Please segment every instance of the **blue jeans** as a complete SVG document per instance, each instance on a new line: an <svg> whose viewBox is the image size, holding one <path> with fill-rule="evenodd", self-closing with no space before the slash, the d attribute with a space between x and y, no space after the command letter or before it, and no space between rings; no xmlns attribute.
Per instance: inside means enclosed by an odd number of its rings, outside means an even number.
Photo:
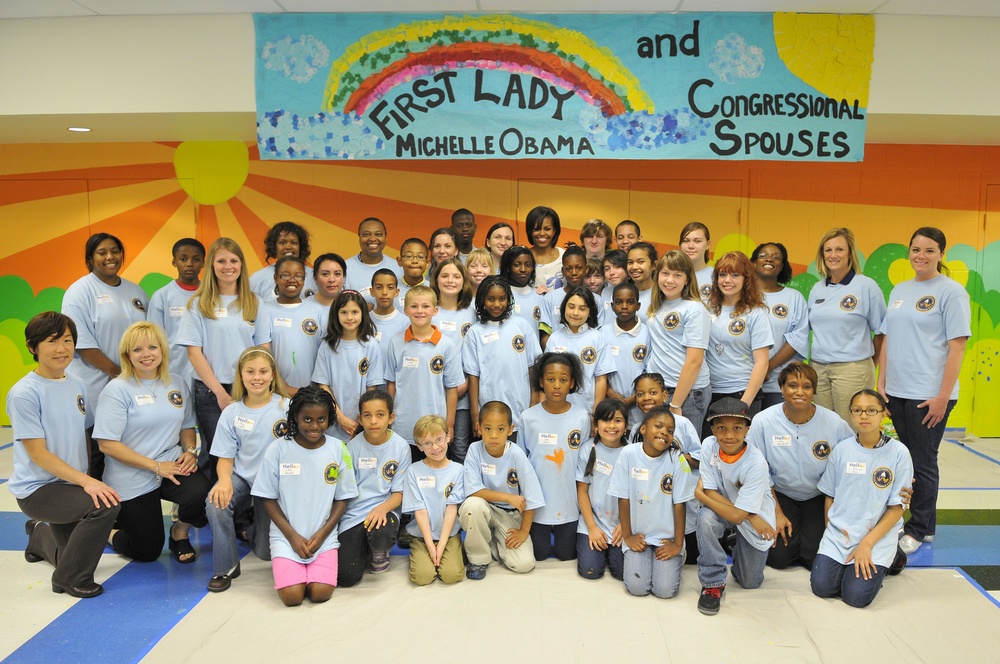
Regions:
<svg viewBox="0 0 1000 664"><path fill-rule="evenodd" d="M597 579L602 577L606 568L610 569L611 576L618 580L623 580L624 554L621 546L608 545L605 550L594 550L590 548L588 534L577 533L576 547L578 563L578 574L587 579Z"/></svg>
<svg viewBox="0 0 1000 664"><path fill-rule="evenodd" d="M761 410L767 409L767 408L784 402L783 396L781 392L765 392L761 391Z"/></svg>
<svg viewBox="0 0 1000 664"><path fill-rule="evenodd" d="M684 401L681 405L682 415L691 422L697 432L701 432L706 414L711 400L712 394L710 388L690 390ZM676 388L668 388L668 403L672 401L673 393Z"/></svg>
<svg viewBox="0 0 1000 664"><path fill-rule="evenodd" d="M910 451L914 472L913 494L910 506L911 517L904 526L904 532L920 542L926 535L934 535L936 531L936 503L938 495L939 481L938 452L949 415L955 405L956 400L950 400L944 417L938 425L929 429L921 423L929 409L916 407L924 400L899 398L888 394L890 414L899 439Z"/></svg>
<svg viewBox="0 0 1000 664"><path fill-rule="evenodd" d="M194 380L194 404L201 445L198 461L199 469L208 476L213 485L216 479L215 470L216 462L211 459L210 455L212 443L221 414L217 398L201 380ZM223 384L223 388L231 394L232 385Z"/></svg>
<svg viewBox="0 0 1000 664"><path fill-rule="evenodd" d="M823 554L818 554L814 560L810 576L811 589L815 595L826 598L840 596L847 605L861 609L872 603L881 588L887 571L886 567L875 565L876 573L868 580L856 576L853 563L843 564Z"/></svg>
<svg viewBox="0 0 1000 664"><path fill-rule="evenodd" d="M651 593L659 598L668 599L677 595L680 584L680 577L684 559L682 555L674 557L668 560L656 560L654 554L656 547L649 545L643 552L637 552L624 548L624 583L629 593L636 596L644 596Z"/></svg>
<svg viewBox="0 0 1000 664"><path fill-rule="evenodd" d="M240 560L237 544L235 525L235 517L246 514L253 504L253 522L247 532L253 552L261 560L270 560L269 536L270 521L260 501L251 497L251 484L233 472L232 476L233 494L228 505L224 508L217 508L210 500L206 500L206 512L213 537L213 575L223 575L229 573Z"/></svg>
<svg viewBox="0 0 1000 664"><path fill-rule="evenodd" d="M697 536L699 549L698 572L701 585L706 588L725 587L727 578L727 556L720 541L728 529L736 527L710 509L704 507L699 514ZM734 579L742 588L753 589L758 588L763 582L765 566L769 550L760 551L755 548L737 531L736 546L734 547L732 569Z"/></svg>
<svg viewBox="0 0 1000 664"><path fill-rule="evenodd" d="M449 458L454 461L463 464L470 444L471 434L471 424L470 411L467 409L456 410L456 415L453 435L453 439L449 446Z"/></svg>
<svg viewBox="0 0 1000 664"><path fill-rule="evenodd" d="M551 555L562 561L571 560L576 557L576 532L578 521L556 525L533 523L530 529L530 536L536 561L545 560Z"/></svg>

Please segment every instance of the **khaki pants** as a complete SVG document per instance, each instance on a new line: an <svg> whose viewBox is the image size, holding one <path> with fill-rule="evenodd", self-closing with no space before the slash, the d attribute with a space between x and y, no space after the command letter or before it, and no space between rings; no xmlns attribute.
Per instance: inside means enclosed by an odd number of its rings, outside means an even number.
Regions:
<svg viewBox="0 0 1000 664"><path fill-rule="evenodd" d="M416 584L422 586L430 584L437 578L448 584L455 583L463 579L465 570L461 537L457 534L448 540L439 565L436 569L424 539L420 537L414 537L411 543L410 552L410 578Z"/></svg>
<svg viewBox="0 0 1000 664"><path fill-rule="evenodd" d="M470 497L459 507L459 518L462 528L466 531L465 548L470 564L488 565L494 558L516 573L526 573L532 570L535 564L535 559L530 537L516 549L507 549L506 540L508 530L522 527L522 516L518 511L508 512L478 497Z"/></svg>
<svg viewBox="0 0 1000 664"><path fill-rule="evenodd" d="M863 389L875 387L875 367L872 359L866 359L855 362L827 363L810 362L817 373L818 379L815 392L814 403L834 411L839 415L854 429L849 411L850 401L854 394Z"/></svg>

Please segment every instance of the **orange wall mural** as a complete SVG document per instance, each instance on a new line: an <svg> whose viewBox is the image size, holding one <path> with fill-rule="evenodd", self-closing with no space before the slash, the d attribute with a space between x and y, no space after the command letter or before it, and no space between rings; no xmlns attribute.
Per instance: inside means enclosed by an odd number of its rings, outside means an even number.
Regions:
<svg viewBox="0 0 1000 664"><path fill-rule="evenodd" d="M732 250L750 251L761 241L781 241L787 246L796 276L791 286L807 292L816 279L814 262L819 237L832 226L850 226L858 237L865 273L878 281L887 295L892 285L910 277L905 245L914 229L926 224L943 228L950 243L946 257L954 277L966 286L973 300L973 333L961 374L961 399L949 423L982 436L1000 434L1000 416L989 407L1000 395L1000 147L867 145L865 162L851 164L690 161L592 161L280 162L259 160L255 146L236 142L187 143L0 145L0 384L0 396L34 365L22 342L24 325L36 312L59 308L63 291L86 271L83 246L89 234L105 230L121 237L127 250L123 276L152 292L174 276L169 248L178 237L195 236L207 244L222 234L243 245L251 272L264 265L263 239L268 227L281 220L294 220L312 232L313 255L332 250L346 256L358 252L356 229L363 217L376 216L388 223L390 256L409 235L428 238L434 229L449 224L451 211L464 206L476 213L479 245L493 222L508 221L517 229L517 241L525 243L522 219L533 206L545 204L559 211L564 229L560 241L578 240L577 230L590 218L601 218L613 226L626 217L640 222L644 236L662 249L676 247L680 228L694 219L706 223L712 231L713 256Z"/></svg>

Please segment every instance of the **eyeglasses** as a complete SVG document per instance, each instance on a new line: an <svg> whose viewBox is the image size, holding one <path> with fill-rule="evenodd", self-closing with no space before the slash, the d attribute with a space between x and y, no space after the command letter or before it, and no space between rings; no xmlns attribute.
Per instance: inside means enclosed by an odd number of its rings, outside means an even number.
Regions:
<svg viewBox="0 0 1000 664"><path fill-rule="evenodd" d="M416 260L426 260L426 254L419 254L407 253L401 255L400 258L405 261Z"/></svg>
<svg viewBox="0 0 1000 664"><path fill-rule="evenodd" d="M863 413L869 416L875 416L883 412L883 409L875 408L862 409L860 408L851 408L850 411L851 415L855 416L859 416Z"/></svg>
<svg viewBox="0 0 1000 664"><path fill-rule="evenodd" d="M280 273L277 278L284 281L304 281L304 275L291 274L287 273Z"/></svg>
<svg viewBox="0 0 1000 664"><path fill-rule="evenodd" d="M762 252L757 254L756 258L762 260L782 261L782 254L769 254Z"/></svg>

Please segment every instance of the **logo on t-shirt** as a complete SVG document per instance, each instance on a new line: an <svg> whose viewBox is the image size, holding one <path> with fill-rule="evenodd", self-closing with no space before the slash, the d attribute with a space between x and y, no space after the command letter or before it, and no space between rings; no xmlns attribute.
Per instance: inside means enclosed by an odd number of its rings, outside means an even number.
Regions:
<svg viewBox="0 0 1000 664"><path fill-rule="evenodd" d="M567 443L570 449L574 450L578 450L581 444L582 438L580 430L573 430L568 434L567 439Z"/></svg>
<svg viewBox="0 0 1000 664"><path fill-rule="evenodd" d="M339 473L339 465L335 462L330 464L325 468L324 475L324 481L328 484L332 485L336 484Z"/></svg>
<svg viewBox="0 0 1000 664"><path fill-rule="evenodd" d="M289 433L289 427L286 419L279 419L272 425L272 436L276 439L287 437Z"/></svg>
<svg viewBox="0 0 1000 664"><path fill-rule="evenodd" d="M711 292L711 284L705 284L700 287L700 295L702 299L707 299Z"/></svg>
<svg viewBox="0 0 1000 664"><path fill-rule="evenodd" d="M79 411L82 414L86 414L85 402L82 394L78 394L76 399L76 403Z"/></svg>
<svg viewBox="0 0 1000 664"><path fill-rule="evenodd" d="M368 373L370 367L370 363L369 358L365 357L359 361L357 368L359 375L364 376Z"/></svg>
<svg viewBox="0 0 1000 664"><path fill-rule="evenodd" d="M183 406L183 398L181 393L177 390L172 390L168 392L167 397L168 402L172 405L179 408Z"/></svg>
<svg viewBox="0 0 1000 664"><path fill-rule="evenodd" d="M828 442L824 440L821 440L814 443L812 447L812 452L815 458L822 461L827 459L831 451L831 448Z"/></svg>
<svg viewBox="0 0 1000 664"><path fill-rule="evenodd" d="M872 475L873 484L880 489L884 489L892 485L893 479L893 474L892 470L885 466L881 466L876 468Z"/></svg>
<svg viewBox="0 0 1000 664"><path fill-rule="evenodd" d="M665 329L669 330L673 330L677 328L680 322L679 315L675 312L670 312L664 317L663 324Z"/></svg>
<svg viewBox="0 0 1000 664"><path fill-rule="evenodd" d="M143 303L140 298L133 298L131 302L134 308L142 312L146 311Z"/></svg>
<svg viewBox="0 0 1000 664"><path fill-rule="evenodd" d="M301 325L302 331L309 336L314 336L319 328L317 321L311 318L308 318L303 321Z"/></svg>
<svg viewBox="0 0 1000 664"><path fill-rule="evenodd" d="M933 309L936 303L936 299L932 296L928 295L922 297L918 299L915 306L918 311L923 312L927 312Z"/></svg>
<svg viewBox="0 0 1000 664"><path fill-rule="evenodd" d="M672 489L673 479L672 474L665 474L661 479L660 486L661 492L665 494L672 494Z"/></svg>
<svg viewBox="0 0 1000 664"><path fill-rule="evenodd" d="M581 350L580 355L581 361L585 364L589 365L594 363L597 359L597 355L596 350L592 347L587 347Z"/></svg>
<svg viewBox="0 0 1000 664"><path fill-rule="evenodd" d="M519 484L517 472L515 468L510 468L507 473L506 480L507 485L513 488L517 488Z"/></svg>
<svg viewBox="0 0 1000 664"><path fill-rule="evenodd" d="M439 355L432 358L429 365L430 369L433 374L441 374L444 369L444 357Z"/></svg>
<svg viewBox="0 0 1000 664"><path fill-rule="evenodd" d="M451 498L450 497L454 489L454 483L450 483L445 487L444 491L444 495L445 499Z"/></svg>
<svg viewBox="0 0 1000 664"><path fill-rule="evenodd" d="M540 306L537 305L533 307L532 314L533 318L537 321L540 321L541 317L541 311Z"/></svg>
<svg viewBox="0 0 1000 664"><path fill-rule="evenodd" d="M311 297L315 295L316 291L310 288L306 288L302 293L302 297L303 299Z"/></svg>
<svg viewBox="0 0 1000 664"><path fill-rule="evenodd" d="M738 336L745 332L746 327L746 323L744 319L740 318L734 318L729 324L728 329L730 334L734 336Z"/></svg>
<svg viewBox="0 0 1000 664"><path fill-rule="evenodd" d="M846 311L853 311L857 306L857 298L852 295L844 296L840 302L840 308Z"/></svg>
<svg viewBox="0 0 1000 664"><path fill-rule="evenodd" d="M512 342L512 346L515 351L519 353L523 353L525 349L525 341L523 335L518 334L513 337Z"/></svg>
<svg viewBox="0 0 1000 664"><path fill-rule="evenodd" d="M463 339L466 335L472 324L467 322L467 323L463 324L460 330L461 335Z"/></svg>
<svg viewBox="0 0 1000 664"><path fill-rule="evenodd" d="M788 309L786 305L782 304L777 304L772 307L772 313L776 318L783 319L787 317L788 313Z"/></svg>
<svg viewBox="0 0 1000 664"><path fill-rule="evenodd" d="M381 475L387 481L392 481L398 469L398 462L395 460L389 460L382 466Z"/></svg>
<svg viewBox="0 0 1000 664"><path fill-rule="evenodd" d="M643 363L646 357L647 351L646 345L641 344L634 347L632 353L632 359L639 363Z"/></svg>

